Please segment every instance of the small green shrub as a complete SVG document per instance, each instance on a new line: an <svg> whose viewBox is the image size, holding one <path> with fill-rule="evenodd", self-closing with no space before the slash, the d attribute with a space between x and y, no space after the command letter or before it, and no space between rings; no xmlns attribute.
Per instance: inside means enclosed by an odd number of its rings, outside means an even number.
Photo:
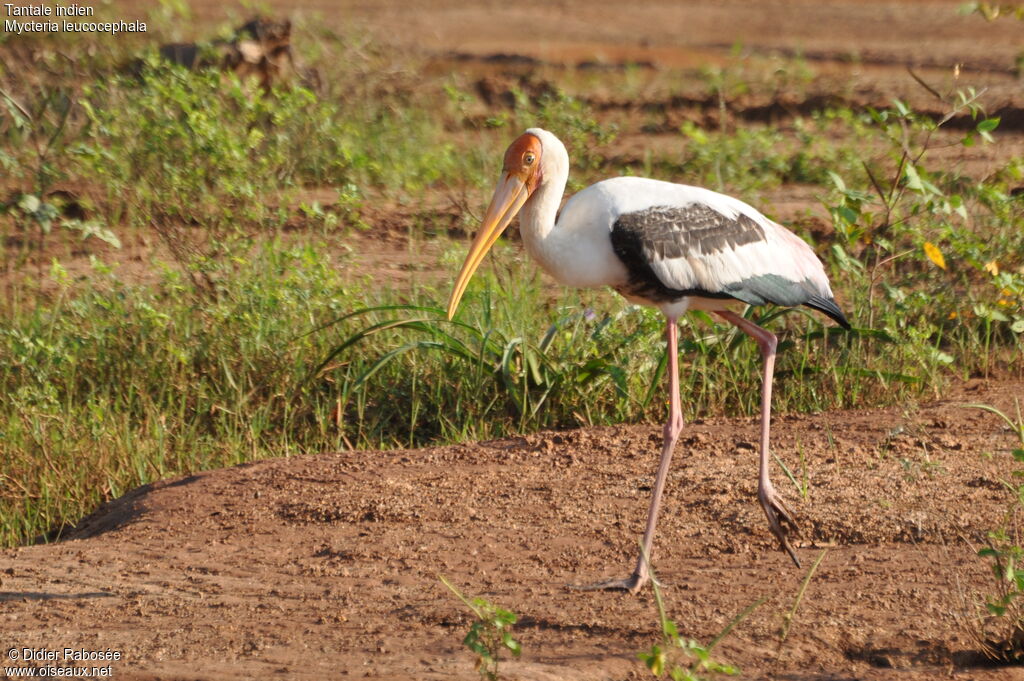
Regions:
<svg viewBox="0 0 1024 681"><path fill-rule="evenodd" d="M994 581L994 592L984 597L985 614L971 620L970 632L986 655L1001 662L1018 663L1024 660L1024 550L1019 534L1019 516L1024 510L1024 483L1003 482L1015 496L1002 523L988 534L986 547L979 550L977 555L989 562ZM1018 401L1015 418L991 406L982 404L969 404L964 406L983 410L997 415L1014 433L1020 446L1012 450L1011 455L1016 464L1024 464L1024 416L1021 412L1021 405ZM1024 478L1024 468L1012 472L1013 478Z"/></svg>
<svg viewBox="0 0 1024 681"><path fill-rule="evenodd" d="M511 629L518 619L513 612L499 607L480 597L469 599L444 577L439 575L439 580L472 611L476 618L463 640L463 644L477 656L476 668L484 681L496 681L500 680L499 665L503 651L507 651L514 657L520 657L522 650L520 643L513 638Z"/></svg>
<svg viewBox="0 0 1024 681"><path fill-rule="evenodd" d="M749 606L729 623L706 647L693 639L682 638L675 622L668 618L661 588L652 573L652 584L661 632L661 641L652 645L649 650L640 652L637 655L654 677L660 679L666 676L674 681L701 681L721 675L736 676L741 672L734 666L715 660L711 654L715 646L729 634L733 629L767 599L763 598Z"/></svg>
<svg viewBox="0 0 1024 681"><path fill-rule="evenodd" d="M267 96L252 91L236 78L209 71L192 72L176 65L151 62L144 68L141 84L123 77L85 87L80 103L87 118L82 142L73 150L82 175L92 177L106 191L99 204L108 208L107 219L139 225L174 223L200 225L217 235L265 223L275 215L265 198L297 183L293 151L295 128L303 128L317 102L312 93L299 87Z"/></svg>

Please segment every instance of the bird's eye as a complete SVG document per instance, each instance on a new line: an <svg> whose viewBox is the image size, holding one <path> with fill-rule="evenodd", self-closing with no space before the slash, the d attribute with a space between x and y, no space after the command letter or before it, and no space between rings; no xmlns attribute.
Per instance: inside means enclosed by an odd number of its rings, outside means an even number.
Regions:
<svg viewBox="0 0 1024 681"><path fill-rule="evenodd" d="M535 154L532 152L527 152L524 156L524 163L527 165L532 165L535 160Z"/></svg>

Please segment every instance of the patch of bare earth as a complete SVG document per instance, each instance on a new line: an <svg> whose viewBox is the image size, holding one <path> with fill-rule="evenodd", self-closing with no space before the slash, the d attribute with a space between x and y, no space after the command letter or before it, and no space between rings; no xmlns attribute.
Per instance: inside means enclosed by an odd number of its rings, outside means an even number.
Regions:
<svg viewBox="0 0 1024 681"><path fill-rule="evenodd" d="M660 427L640 425L537 433L523 438L410 451L357 451L266 461L147 485L104 506L58 543L0 552L0 628L9 647L118 649L117 679L377 678L382 679L475 679L471 656L459 643L470 623L462 605L438 582L437 575L517 612L524 655L504 668L508 679L629 679L646 675L634 655L658 639L653 595L571 591L565 585L621 575L631 568L659 450ZM982 401L1008 408L1023 385L975 382L947 400L910 408L776 417L773 449L808 486L806 498L775 468L775 483L798 514L804 532L798 550L806 566L828 549L779 651L779 630L804 576L774 545L755 497L757 423L752 419L710 419L687 425L674 462L657 542L656 564L672 616L685 634L706 641L758 597L769 599L716 648L716 656L741 666L746 678L833 679L930 679L950 673L959 678L1024 679L1024 670L975 667L975 647L956 617L970 611L976 591L990 589L991 575L974 550L1007 506L1012 436L995 416L959 406L964 401Z"/></svg>

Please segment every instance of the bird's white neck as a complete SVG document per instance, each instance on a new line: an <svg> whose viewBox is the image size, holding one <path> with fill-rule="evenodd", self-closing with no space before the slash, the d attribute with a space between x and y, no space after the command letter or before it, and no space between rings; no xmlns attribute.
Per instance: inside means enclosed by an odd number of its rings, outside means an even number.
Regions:
<svg viewBox="0 0 1024 681"><path fill-rule="evenodd" d="M555 222L567 179L567 174L560 177L547 177L538 187L520 212L520 231L524 246L528 253L546 272L557 280L562 281L564 268L563 255L567 250L567 244L562 243L567 235L560 233Z"/></svg>
<svg viewBox="0 0 1024 681"><path fill-rule="evenodd" d="M549 236L555 225L558 211L567 181L567 172L558 177L546 177L541 183L523 207L520 213L520 230L524 240L528 245L532 242L542 242Z"/></svg>
<svg viewBox="0 0 1024 681"><path fill-rule="evenodd" d="M552 231L555 227L558 211L568 178L570 164L567 150L558 138L544 129L532 128L526 131L541 140L543 150L541 160L542 179L539 185L520 212L520 230L525 244L532 255L540 261L550 271L543 254L542 244L552 236Z"/></svg>

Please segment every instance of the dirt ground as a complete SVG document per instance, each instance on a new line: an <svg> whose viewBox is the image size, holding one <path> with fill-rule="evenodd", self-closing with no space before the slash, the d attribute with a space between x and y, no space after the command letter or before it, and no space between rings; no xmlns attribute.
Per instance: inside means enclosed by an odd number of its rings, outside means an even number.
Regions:
<svg viewBox="0 0 1024 681"><path fill-rule="evenodd" d="M659 640L653 595L571 591L566 585L624 575L632 567L660 448L660 426L625 425L412 451L346 452L262 462L144 486L104 506L58 543L0 551L0 642L7 648L113 650L122 656L110 666L118 679L474 679L473 658L460 642L471 624L465 608L437 579L442 574L469 594L516 611L523 656L502 667L503 679L540 680L647 678L635 655ZM1013 436L995 416L961 405L980 401L1010 410L1024 383L975 379L936 401L896 408L775 417L773 450L792 470L804 493L775 466L774 483L799 516L801 571L776 549L756 500L756 420L710 419L687 425L676 454L656 544L656 564L670 616L685 635L707 642L749 604L767 599L716 648L715 657L738 665L747 679L1024 679L1024 669L987 666L970 635L979 593L994 593L993 577L975 553L1011 499L1002 482L1010 477ZM468 68L505 78L510 54L569 69L639 60L659 69L692 67L704 60L725 60L736 41L756 50L803 54L831 76L854 84L853 95L874 102L920 89L907 80L906 65L943 74L957 65L994 91L1006 121L1024 120L1013 64L1021 47L1021 24L955 16L959 2L883 1L650 3L630 11L613 2L332 2L303 2L337 28L356 23L399 45L435 57L433 68ZM369 237L356 264L400 286L410 263L377 259ZM781 219L804 212L807 188L781 188L769 197ZM826 550L782 641L780 633L809 566ZM988 154L1020 153L1024 122ZM199 21L222 19L220 3L194 3ZM282 12L295 11L292 3L268 2Z"/></svg>
<svg viewBox="0 0 1024 681"><path fill-rule="evenodd" d="M644 678L634 654L658 641L653 595L572 591L566 586L624 574L632 565L659 450L658 426L629 426L540 433L520 438L412 451L350 452L260 462L144 486L96 511L63 541L0 553L0 615L5 644L19 647L118 650L124 657L113 669L122 679L473 679L472 658L460 643L470 624L465 608L438 582L438 575L521 615L515 630L526 652L504 668L505 678L527 680ZM745 678L828 679L932 679L952 673L957 678L1024 679L1024 669L985 668L965 624L975 621L975 593L992 591L992 577L974 553L990 524L1007 507L1010 434L995 416L960 406L965 400L1010 407L1021 386L976 380L939 402L894 409L777 417L773 449L806 484L806 496L776 470L775 483L799 516L803 532L797 549L806 567L827 549L781 646L779 632L804 577L774 545L755 497L757 424L753 419L710 419L687 425L670 478L655 560L671 616L687 635L708 642L740 611L761 597L768 597L714 652L742 668Z"/></svg>

